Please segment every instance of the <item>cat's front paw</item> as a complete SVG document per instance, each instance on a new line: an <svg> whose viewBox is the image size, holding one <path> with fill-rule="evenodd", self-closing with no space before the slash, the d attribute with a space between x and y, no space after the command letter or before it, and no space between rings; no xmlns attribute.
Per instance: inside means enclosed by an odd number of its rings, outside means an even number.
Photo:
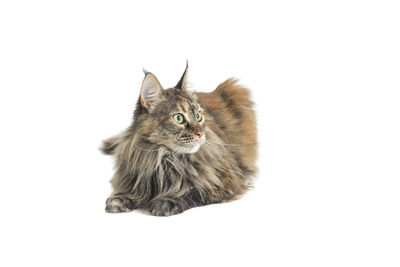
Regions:
<svg viewBox="0 0 400 267"><path fill-rule="evenodd" d="M105 211L109 213L115 213L128 212L133 210L134 209L133 200L125 196L111 196L106 200L106 204Z"/></svg>
<svg viewBox="0 0 400 267"><path fill-rule="evenodd" d="M185 209L183 204L178 201L172 200L154 200L149 210L152 215L157 216L169 216L178 214L182 213Z"/></svg>

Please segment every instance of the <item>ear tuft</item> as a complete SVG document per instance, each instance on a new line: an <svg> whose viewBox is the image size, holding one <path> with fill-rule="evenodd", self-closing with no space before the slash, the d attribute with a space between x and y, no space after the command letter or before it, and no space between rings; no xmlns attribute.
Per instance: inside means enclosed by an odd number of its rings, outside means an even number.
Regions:
<svg viewBox="0 0 400 267"><path fill-rule="evenodd" d="M188 60L186 60L186 67L184 72L181 78L175 87L175 88L184 90L186 89L186 85L188 76Z"/></svg>
<svg viewBox="0 0 400 267"><path fill-rule="evenodd" d="M160 102L162 101L163 95L163 89L155 75L151 73L147 72L143 81L142 84L140 92L140 99L141 103L144 107L150 111Z"/></svg>
<svg viewBox="0 0 400 267"><path fill-rule="evenodd" d="M148 71L144 68L142 68L143 71L145 75L152 73Z"/></svg>

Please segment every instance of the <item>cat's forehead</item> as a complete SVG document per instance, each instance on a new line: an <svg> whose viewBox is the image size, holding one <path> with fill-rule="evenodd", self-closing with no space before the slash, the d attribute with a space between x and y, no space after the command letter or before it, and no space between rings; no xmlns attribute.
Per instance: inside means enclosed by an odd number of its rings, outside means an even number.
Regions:
<svg viewBox="0 0 400 267"><path fill-rule="evenodd" d="M196 102L198 101L193 100L180 96L177 97L181 100L176 103L178 109L183 112L187 113L190 111L194 112L200 109L200 105Z"/></svg>
<svg viewBox="0 0 400 267"><path fill-rule="evenodd" d="M195 111L200 109L200 106L195 95L189 92L177 90L171 90L172 91L169 91L171 100L174 104L175 108L176 109L183 112Z"/></svg>

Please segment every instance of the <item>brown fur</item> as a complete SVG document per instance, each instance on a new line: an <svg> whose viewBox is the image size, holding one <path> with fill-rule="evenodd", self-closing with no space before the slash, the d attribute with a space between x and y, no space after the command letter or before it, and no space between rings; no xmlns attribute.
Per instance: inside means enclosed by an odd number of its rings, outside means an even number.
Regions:
<svg viewBox="0 0 400 267"><path fill-rule="evenodd" d="M102 151L106 154L113 154L116 159L116 171L111 183L115 192L106 200L106 212L124 212L136 209L144 209L157 216L178 214L189 208L236 199L249 189L252 176L256 173L255 161L257 146L256 121L248 89L237 84L236 79L229 79L221 84L212 93L194 93L186 90L187 69L175 87L164 90L153 74L147 73L142 85L141 92L131 126L124 132L103 142ZM174 114L183 114L186 122L179 124L173 120ZM195 119L199 113L201 120Z"/></svg>

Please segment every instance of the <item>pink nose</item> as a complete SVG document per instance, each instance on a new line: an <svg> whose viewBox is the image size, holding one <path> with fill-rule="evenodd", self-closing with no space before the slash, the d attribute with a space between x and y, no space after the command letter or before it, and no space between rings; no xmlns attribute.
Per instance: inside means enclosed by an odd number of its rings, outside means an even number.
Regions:
<svg viewBox="0 0 400 267"><path fill-rule="evenodd" d="M198 138L202 138L204 136L204 132L202 131L198 131L197 133L196 131L196 136L197 134Z"/></svg>

